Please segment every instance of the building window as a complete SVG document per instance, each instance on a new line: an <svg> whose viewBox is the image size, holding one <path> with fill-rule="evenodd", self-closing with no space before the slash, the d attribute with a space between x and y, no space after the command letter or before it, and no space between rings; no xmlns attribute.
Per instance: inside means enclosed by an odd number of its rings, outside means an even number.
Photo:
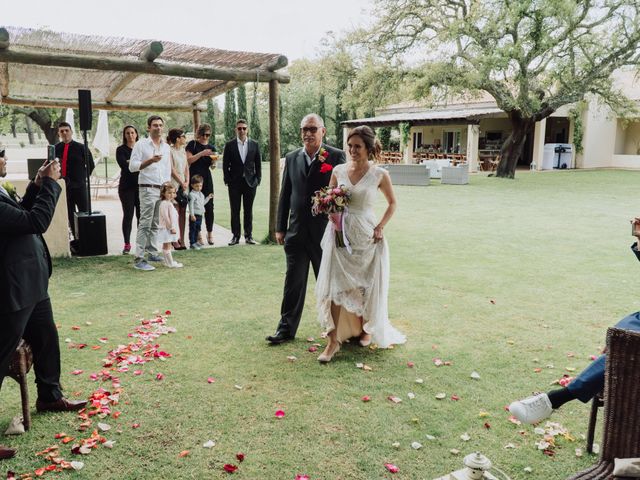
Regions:
<svg viewBox="0 0 640 480"><path fill-rule="evenodd" d="M443 131L443 151L449 153L458 153L460 149L461 132L458 130L455 131Z"/></svg>
<svg viewBox="0 0 640 480"><path fill-rule="evenodd" d="M421 148L423 141L422 142L423 137L423 133L421 131L419 132L414 132L413 135L413 150L414 152Z"/></svg>

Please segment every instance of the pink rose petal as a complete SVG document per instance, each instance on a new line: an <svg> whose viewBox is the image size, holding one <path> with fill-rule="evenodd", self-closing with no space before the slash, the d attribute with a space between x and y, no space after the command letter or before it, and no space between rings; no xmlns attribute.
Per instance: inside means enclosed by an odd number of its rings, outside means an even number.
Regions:
<svg viewBox="0 0 640 480"><path fill-rule="evenodd" d="M361 400L364 402L369 402L371 400L370 396L366 395L361 398Z"/></svg>
<svg viewBox="0 0 640 480"><path fill-rule="evenodd" d="M79 369L75 370L70 373L73 375L79 375L83 373L83 370Z"/></svg>
<svg viewBox="0 0 640 480"><path fill-rule="evenodd" d="M308 475L304 474L296 474L295 479L296 480L310 480L310 477Z"/></svg>
<svg viewBox="0 0 640 480"><path fill-rule="evenodd" d="M390 463L385 463L384 465L389 472L393 473L397 473L399 472L399 468L395 465Z"/></svg>
<svg viewBox="0 0 640 480"><path fill-rule="evenodd" d="M207 380L208 383L210 384L216 382L216 379L212 377L208 377Z"/></svg>
<svg viewBox="0 0 640 480"><path fill-rule="evenodd" d="M284 418L285 416L285 412L282 410L277 410L275 413L275 417L278 418Z"/></svg>

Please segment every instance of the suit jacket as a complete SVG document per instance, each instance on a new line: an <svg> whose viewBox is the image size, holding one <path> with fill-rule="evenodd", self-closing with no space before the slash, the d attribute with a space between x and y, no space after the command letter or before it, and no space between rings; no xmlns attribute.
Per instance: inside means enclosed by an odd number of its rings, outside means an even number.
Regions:
<svg viewBox="0 0 640 480"><path fill-rule="evenodd" d="M6 313L18 311L43 300L48 297L48 280L52 271L50 255L42 234L47 230L52 220L61 189L57 182L49 178L43 178L42 187L37 187L32 181L29 185L23 199L18 203L0 193L0 312Z"/></svg>
<svg viewBox="0 0 640 480"><path fill-rule="evenodd" d="M326 215L313 216L311 212L311 203L314 192L328 185L332 174L332 170L320 173L321 162L313 158L308 174L303 147L286 155L277 214L277 232L286 232L285 243L304 243L308 241L320 242L328 220ZM325 162L333 167L345 162L345 152L322 143L322 147L330 154Z"/></svg>
<svg viewBox="0 0 640 480"><path fill-rule="evenodd" d="M248 145L246 158L243 165L237 143L237 137L225 144L223 155L223 163L224 183L229 186L239 186L243 181L250 187L255 188L260 184L261 178L261 157L258 143L251 139L247 139Z"/></svg>
<svg viewBox="0 0 640 480"><path fill-rule="evenodd" d="M87 176L87 169L85 165L84 152L85 148L83 144L75 141L71 141L69 147L67 163L67 172L64 178L66 183L67 189L81 188L86 190ZM62 160L65 143L59 142L55 147L55 153L62 166ZM95 166L91 151L89 149L87 159L87 163L90 175L93 171Z"/></svg>

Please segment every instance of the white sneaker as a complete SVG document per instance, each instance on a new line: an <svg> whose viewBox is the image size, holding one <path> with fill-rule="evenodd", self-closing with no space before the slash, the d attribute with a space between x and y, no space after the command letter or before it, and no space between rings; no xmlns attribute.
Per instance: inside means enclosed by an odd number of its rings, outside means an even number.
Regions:
<svg viewBox="0 0 640 480"><path fill-rule="evenodd" d="M183 264L175 261L173 261L171 265L167 265L171 268L182 268L183 266Z"/></svg>
<svg viewBox="0 0 640 480"><path fill-rule="evenodd" d="M551 403L546 393L541 393L513 403L508 407L511 414L523 423L532 424L538 423L550 417L553 411Z"/></svg>

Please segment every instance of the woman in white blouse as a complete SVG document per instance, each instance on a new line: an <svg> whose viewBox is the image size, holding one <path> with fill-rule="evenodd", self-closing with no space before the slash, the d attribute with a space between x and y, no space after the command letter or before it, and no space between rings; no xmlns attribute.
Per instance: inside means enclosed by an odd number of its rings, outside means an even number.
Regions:
<svg viewBox="0 0 640 480"><path fill-rule="evenodd" d="M186 139L185 133L182 129L174 128L168 131L167 140L170 146L171 160L171 181L176 189L177 194L175 206L179 215L179 240L172 245L177 250L182 250L186 249L184 240L187 202L180 199L187 199L189 182L189 169L185 151Z"/></svg>

